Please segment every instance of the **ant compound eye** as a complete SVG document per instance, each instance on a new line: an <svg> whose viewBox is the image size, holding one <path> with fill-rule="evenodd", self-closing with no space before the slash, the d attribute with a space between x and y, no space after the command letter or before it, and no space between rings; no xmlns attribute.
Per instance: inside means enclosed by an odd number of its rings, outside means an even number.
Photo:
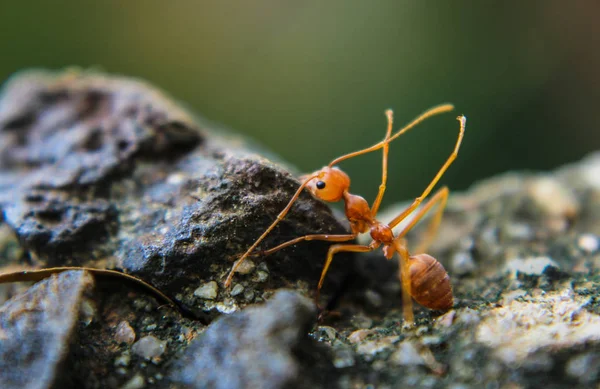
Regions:
<svg viewBox="0 0 600 389"><path fill-rule="evenodd" d="M324 189L326 187L326 183L322 181L318 181L316 184L317 189Z"/></svg>

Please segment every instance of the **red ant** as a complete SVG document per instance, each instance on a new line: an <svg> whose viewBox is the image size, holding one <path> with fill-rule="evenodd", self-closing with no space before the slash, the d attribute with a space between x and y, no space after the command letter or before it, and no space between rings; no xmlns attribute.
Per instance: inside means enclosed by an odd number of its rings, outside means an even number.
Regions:
<svg viewBox="0 0 600 389"><path fill-rule="evenodd" d="M359 234L369 232L373 241L368 245L352 244L335 244L330 246L317 288L315 299L318 303L320 290L334 255L339 252L370 252L383 245L383 251L386 258L391 259L396 252L400 256L399 276L402 286L404 320L409 324L414 322L411 296L420 304L428 308L438 310L449 310L453 305L452 290L448 274L440 263L434 258L427 254L410 255L406 243L405 236L424 215L435 205L439 205L424 238L416 251L424 252L431 242L439 226L449 193L448 187L443 187L432 196L414 216L406 226L395 236L392 229L414 212L429 194L456 157L465 132L466 116L456 117L460 124L459 134L453 151L427 187L405 210L386 224L379 222L376 218L386 187L389 143L429 117L453 110L453 105L445 104L427 110L392 136L393 111L386 110L388 125L384 140L368 148L344 155L335 159L328 165L316 172L302 177L302 184L277 218L232 267L224 283L225 287L229 287L234 274L244 260L255 250L258 245L286 215L305 187L317 198L330 202L345 201L345 213L351 228L352 234L337 235L321 234L301 236L270 249L257 252L261 254L268 255L302 241L318 240L334 242L347 242L355 239ZM334 165L351 158L374 151L383 149L382 179L377 196L371 208L363 197L349 193L350 179L348 175Z"/></svg>

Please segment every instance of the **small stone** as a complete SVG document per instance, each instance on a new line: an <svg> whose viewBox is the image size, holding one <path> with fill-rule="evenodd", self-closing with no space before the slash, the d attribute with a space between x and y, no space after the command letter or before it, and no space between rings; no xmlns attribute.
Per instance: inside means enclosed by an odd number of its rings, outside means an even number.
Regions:
<svg viewBox="0 0 600 389"><path fill-rule="evenodd" d="M236 269L236 273L241 274L248 274L252 272L255 268L256 266L253 261L247 258L248 259L245 259L243 263L239 264L241 265ZM237 260L233 265L234 267L237 263Z"/></svg>
<svg viewBox="0 0 600 389"><path fill-rule="evenodd" d="M333 328L329 326L319 326L315 332L315 334L317 337L319 341L332 341L336 339L337 337L337 331Z"/></svg>
<svg viewBox="0 0 600 389"><path fill-rule="evenodd" d="M165 352L166 348L166 341L163 341L151 335L150 336L146 336L137 341L132 347L132 351L133 353L142 357L145 359L151 359L159 357Z"/></svg>
<svg viewBox="0 0 600 389"><path fill-rule="evenodd" d="M143 376L139 373L138 373L128 381L120 388L123 389L140 389L145 387L145 380Z"/></svg>
<svg viewBox="0 0 600 389"><path fill-rule="evenodd" d="M130 325L128 321L121 321L117 326L115 333L115 340L119 343L125 343L129 345L133 344L135 340L136 335L134 329Z"/></svg>
<svg viewBox="0 0 600 389"><path fill-rule="evenodd" d="M230 298L227 298L223 300L223 301L216 304L215 307L218 311L222 313L229 314L235 312L239 310L239 306L236 304L234 300Z"/></svg>
<svg viewBox="0 0 600 389"><path fill-rule="evenodd" d="M256 275L257 277L257 282L264 282L268 279L269 275L269 273L264 271L257 271Z"/></svg>
<svg viewBox="0 0 600 389"><path fill-rule="evenodd" d="M589 254L595 253L599 249L600 243L597 236L593 234L588 233L580 236L578 240L578 245L580 249Z"/></svg>
<svg viewBox="0 0 600 389"><path fill-rule="evenodd" d="M115 366L120 367L128 366L130 362L131 356L129 352L130 351L125 351L125 352L115 359L114 364Z"/></svg>
<svg viewBox="0 0 600 389"><path fill-rule="evenodd" d="M236 284L232 289L230 293L231 296L236 296L240 294L244 291L245 287L240 284Z"/></svg>
<svg viewBox="0 0 600 389"><path fill-rule="evenodd" d="M244 297L246 301L252 301L254 298L255 294L253 290L251 289L246 289L244 292Z"/></svg>
<svg viewBox="0 0 600 389"><path fill-rule="evenodd" d="M218 285L216 281L211 281L203 284L194 291L194 296L204 299L210 300L214 300L217 296L218 292Z"/></svg>
<svg viewBox="0 0 600 389"><path fill-rule="evenodd" d="M410 341L404 341L399 344L399 348L390 356L390 361L395 364L403 366L414 365L425 365L425 362L414 343Z"/></svg>
<svg viewBox="0 0 600 389"><path fill-rule="evenodd" d="M452 273L459 276L466 275L472 273L476 269L476 265L473 259L471 254L467 252L458 252L452 256L451 265Z"/></svg>
<svg viewBox="0 0 600 389"><path fill-rule="evenodd" d="M541 257L532 257L524 259L519 258L513 259L508 260L506 264L506 269L514 275L518 273L522 273L530 275L541 275L548 266L554 267L558 269L559 265L549 257L539 256Z"/></svg>
<svg viewBox="0 0 600 389"><path fill-rule="evenodd" d="M348 340L352 343L359 343L363 341L366 337L374 332L373 330L365 329L361 329L353 332L348 336Z"/></svg>
<svg viewBox="0 0 600 389"><path fill-rule="evenodd" d="M151 325L147 325L145 328L146 331L152 331L156 329L157 327L157 325L155 324L149 324Z"/></svg>

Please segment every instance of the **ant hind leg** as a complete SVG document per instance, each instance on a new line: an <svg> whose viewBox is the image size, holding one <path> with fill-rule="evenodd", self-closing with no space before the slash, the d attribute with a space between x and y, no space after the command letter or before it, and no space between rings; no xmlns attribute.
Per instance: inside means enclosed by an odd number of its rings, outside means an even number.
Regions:
<svg viewBox="0 0 600 389"><path fill-rule="evenodd" d="M437 204L439 204L432 218L426 231L414 251L416 253L423 253L427 251L437 233L447 202L449 191L447 187L442 187L432 198L428 200L412 219L409 224L404 227L397 235L398 238L402 238Z"/></svg>
<svg viewBox="0 0 600 389"><path fill-rule="evenodd" d="M327 256L319 281L315 295L315 302L319 310L321 310L319 303L320 291L323 285L325 277L335 254L341 252L369 252L375 250L376 247L363 245L349 244L335 244L337 245L332 245L329 249Z"/></svg>

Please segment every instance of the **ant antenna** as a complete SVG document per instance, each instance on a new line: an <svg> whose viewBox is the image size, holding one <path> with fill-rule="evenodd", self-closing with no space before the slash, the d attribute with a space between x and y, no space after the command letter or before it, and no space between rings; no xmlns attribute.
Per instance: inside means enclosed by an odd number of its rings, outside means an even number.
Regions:
<svg viewBox="0 0 600 389"><path fill-rule="evenodd" d="M254 243L240 258L234 265L224 283L224 287L228 287L231 283L233 276L238 268L249 255L272 230L285 216L289 211L294 203L300 195L305 187L312 179L318 177L320 174L314 174L304 179L301 185L288 203L286 207L282 210L275 220Z"/></svg>
<svg viewBox="0 0 600 389"><path fill-rule="evenodd" d="M407 125L392 136L370 147L344 155L333 160L328 166L332 167L342 161L383 148L385 144L389 143L401 135L405 133L420 123L429 118L436 115L454 110L453 104L443 104L429 109L420 115Z"/></svg>

